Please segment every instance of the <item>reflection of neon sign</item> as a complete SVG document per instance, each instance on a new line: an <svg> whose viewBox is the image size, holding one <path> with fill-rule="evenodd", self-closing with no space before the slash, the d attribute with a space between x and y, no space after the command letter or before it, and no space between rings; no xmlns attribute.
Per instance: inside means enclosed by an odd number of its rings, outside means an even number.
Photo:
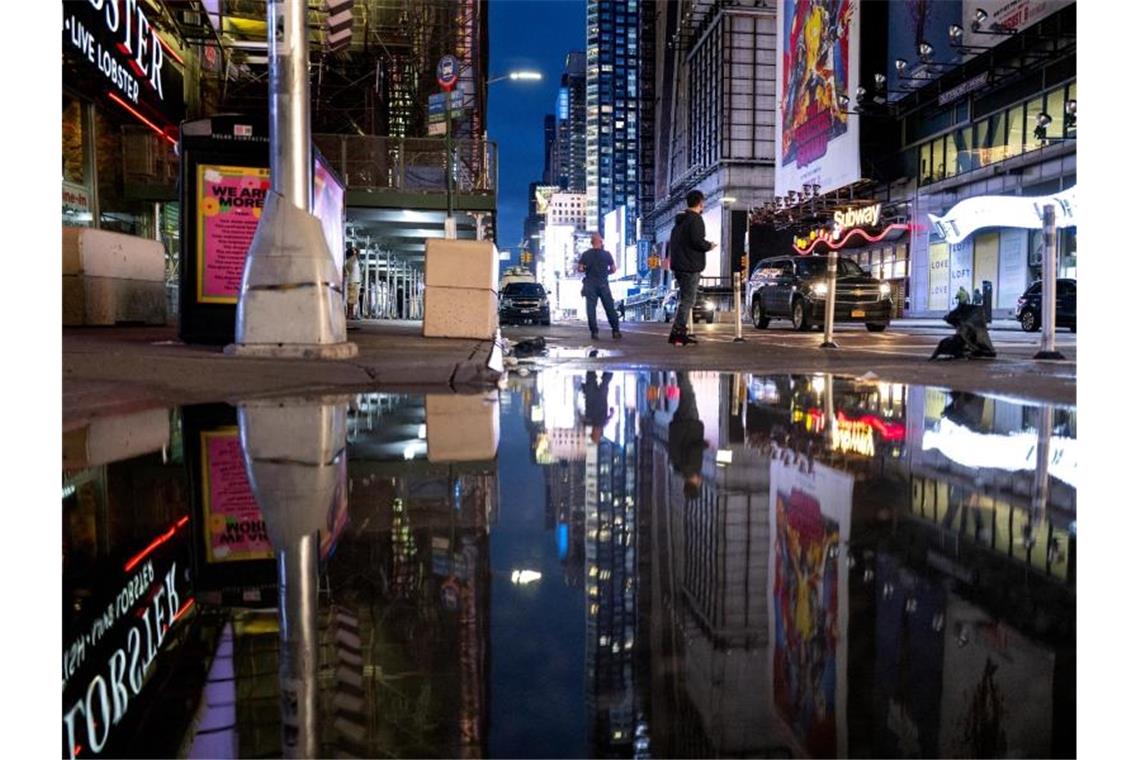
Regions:
<svg viewBox="0 0 1140 760"><path fill-rule="evenodd" d="M874 433L872 426L866 422L849 420L838 415L832 429L831 444L832 449L846 453L855 453L872 458L875 454Z"/></svg>

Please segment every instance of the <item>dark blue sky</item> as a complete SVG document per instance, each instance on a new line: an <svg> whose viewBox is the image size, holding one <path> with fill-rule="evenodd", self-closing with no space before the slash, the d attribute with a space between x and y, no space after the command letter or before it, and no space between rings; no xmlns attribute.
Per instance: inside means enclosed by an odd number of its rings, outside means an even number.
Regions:
<svg viewBox="0 0 1140 760"><path fill-rule="evenodd" d="M543 157L543 117L553 111L566 54L572 50L585 51L585 19L586 5L584 0L489 0L490 77L494 78L519 69L537 69L545 75L543 82L498 82L489 86L488 136L499 145L498 243L501 249L516 246L521 239L523 222L527 212L527 190L530 182L541 180Z"/></svg>

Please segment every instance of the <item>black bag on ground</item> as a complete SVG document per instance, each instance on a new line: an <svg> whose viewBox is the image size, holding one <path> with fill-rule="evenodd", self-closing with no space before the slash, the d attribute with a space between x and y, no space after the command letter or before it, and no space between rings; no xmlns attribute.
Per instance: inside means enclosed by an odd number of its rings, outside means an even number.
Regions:
<svg viewBox="0 0 1140 760"><path fill-rule="evenodd" d="M988 333L983 306L971 304L960 304L944 317L944 321L956 328L956 334L940 341L931 357L932 360L944 356L950 358L996 358L996 353Z"/></svg>

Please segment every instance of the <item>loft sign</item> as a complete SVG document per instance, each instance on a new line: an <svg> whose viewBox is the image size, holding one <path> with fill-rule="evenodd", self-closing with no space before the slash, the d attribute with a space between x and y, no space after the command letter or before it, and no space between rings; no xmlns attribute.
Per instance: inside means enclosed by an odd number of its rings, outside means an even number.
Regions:
<svg viewBox="0 0 1140 760"><path fill-rule="evenodd" d="M163 84L166 58L157 32L151 24L138 0L82 0L64 4L64 44L101 73L125 99L136 105L140 102L140 91L145 89L162 105L166 96Z"/></svg>

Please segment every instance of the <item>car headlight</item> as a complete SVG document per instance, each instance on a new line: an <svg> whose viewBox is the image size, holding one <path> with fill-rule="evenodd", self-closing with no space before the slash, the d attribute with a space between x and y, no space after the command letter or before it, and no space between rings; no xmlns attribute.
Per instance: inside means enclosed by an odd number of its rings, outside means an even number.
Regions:
<svg viewBox="0 0 1140 760"><path fill-rule="evenodd" d="M704 300L704 308L707 310L711 311L714 309L714 305L712 301L710 301L706 300L705 302Z"/></svg>
<svg viewBox="0 0 1140 760"><path fill-rule="evenodd" d="M879 291L880 297L885 299L891 295L891 287L889 283L880 283L879 287Z"/></svg>
<svg viewBox="0 0 1140 760"><path fill-rule="evenodd" d="M828 285L824 281L819 283L816 283L811 286L811 291L812 295L818 298L822 298L826 297L828 290Z"/></svg>
<svg viewBox="0 0 1140 760"><path fill-rule="evenodd" d="M513 303L512 299L508 298L502 298L501 301L501 306L506 307L512 307Z"/></svg>

